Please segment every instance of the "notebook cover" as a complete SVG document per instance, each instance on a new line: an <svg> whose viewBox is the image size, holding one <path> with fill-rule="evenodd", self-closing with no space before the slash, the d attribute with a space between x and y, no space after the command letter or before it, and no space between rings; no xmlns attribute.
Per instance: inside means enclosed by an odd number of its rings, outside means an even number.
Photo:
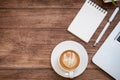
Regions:
<svg viewBox="0 0 120 80"><path fill-rule="evenodd" d="M86 1L76 16L70 25L67 30L79 38L88 43L94 33L103 20L107 13L108 12L93 2L91 1L86 0Z"/></svg>

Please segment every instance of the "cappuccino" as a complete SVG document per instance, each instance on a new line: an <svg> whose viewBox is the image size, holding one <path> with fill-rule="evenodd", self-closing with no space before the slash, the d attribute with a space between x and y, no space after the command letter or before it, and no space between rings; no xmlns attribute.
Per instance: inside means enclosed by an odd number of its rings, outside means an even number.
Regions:
<svg viewBox="0 0 120 80"><path fill-rule="evenodd" d="M77 52L76 52L72 50L67 50L63 52L60 56L59 60L61 67L65 69L66 70L73 70L77 68L79 66L80 62L80 58Z"/></svg>

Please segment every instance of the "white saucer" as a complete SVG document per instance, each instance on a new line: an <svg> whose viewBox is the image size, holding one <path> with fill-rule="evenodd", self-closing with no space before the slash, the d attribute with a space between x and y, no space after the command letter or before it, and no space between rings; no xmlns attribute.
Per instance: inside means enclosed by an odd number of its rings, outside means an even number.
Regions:
<svg viewBox="0 0 120 80"><path fill-rule="evenodd" d="M65 75L65 71L64 71L59 67L58 58L61 54L63 52L66 50L73 50L77 52L78 54L79 52L80 58L80 64L76 70L74 72L74 77L76 77L81 74L83 73L87 66L88 62L88 57L87 53L85 49L82 45L77 42L73 41L64 41L60 43L54 48L54 49L51 55L51 64L56 73L64 77L69 78L69 76L67 75Z"/></svg>

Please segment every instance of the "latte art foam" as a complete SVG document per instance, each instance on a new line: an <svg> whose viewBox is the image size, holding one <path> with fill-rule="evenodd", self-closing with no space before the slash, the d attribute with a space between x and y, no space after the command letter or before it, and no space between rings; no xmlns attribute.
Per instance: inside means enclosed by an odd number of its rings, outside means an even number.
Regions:
<svg viewBox="0 0 120 80"><path fill-rule="evenodd" d="M75 69L79 64L80 60L79 56L76 52L71 50L66 50L68 51L63 52L61 56L60 57L60 63L63 68L69 70Z"/></svg>

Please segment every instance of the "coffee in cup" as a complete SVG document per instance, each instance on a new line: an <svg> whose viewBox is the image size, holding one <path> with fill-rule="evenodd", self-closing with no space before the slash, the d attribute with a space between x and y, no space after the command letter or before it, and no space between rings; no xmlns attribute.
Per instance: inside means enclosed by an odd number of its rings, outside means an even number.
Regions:
<svg viewBox="0 0 120 80"><path fill-rule="evenodd" d="M60 55L59 60L60 67L64 70L68 72L68 74L70 77L71 79L73 76L73 71L79 66L80 62L80 57L78 53L72 50L67 50L65 51Z"/></svg>

